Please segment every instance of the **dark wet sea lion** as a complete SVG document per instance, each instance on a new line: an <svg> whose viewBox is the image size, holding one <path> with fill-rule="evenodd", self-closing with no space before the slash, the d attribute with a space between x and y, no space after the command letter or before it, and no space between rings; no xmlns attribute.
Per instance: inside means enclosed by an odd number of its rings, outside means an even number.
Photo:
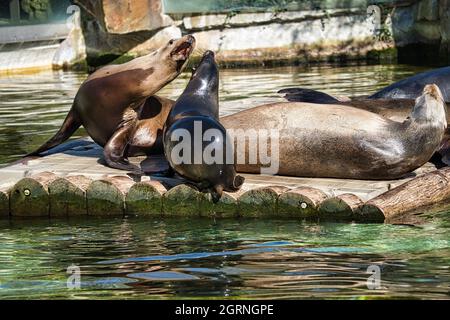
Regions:
<svg viewBox="0 0 450 320"><path fill-rule="evenodd" d="M197 184L200 189L211 191L215 200L219 199L223 191L238 191L245 179L236 175L234 164L227 164L227 153L233 150L227 150L227 141L228 137L225 129L219 122L218 90L219 78L218 68L212 51L207 51L201 61L182 95L178 98L169 115L164 131L164 153L172 169L180 175ZM217 158L207 160L204 156L207 150L215 150L209 155L213 155ZM183 145L187 147L183 151L178 148ZM211 136L205 136L210 132Z"/></svg>
<svg viewBox="0 0 450 320"><path fill-rule="evenodd" d="M440 88L445 102L450 103L450 66L449 66L417 74L394 83L370 96L369 99L414 99L421 95L423 87L428 84L435 84Z"/></svg>
<svg viewBox="0 0 450 320"><path fill-rule="evenodd" d="M399 178L421 166L428 161L441 143L447 124L444 105L441 94L437 86L428 84L423 91L422 96L418 98L408 118L402 122L393 121L376 114L349 106L332 104L280 103L264 105L221 118L221 122L227 130L245 129L277 129L279 133L279 175L365 179L392 179ZM259 162L255 164L237 164L237 172L259 173L262 166ZM248 147L246 151L248 160Z"/></svg>
<svg viewBox="0 0 450 320"><path fill-rule="evenodd" d="M436 84L440 89L446 103L450 103L450 66L447 67L431 70L403 79L392 84L363 99L384 99L388 100L409 99L413 100L420 96L424 87L428 84ZM347 102L353 99L343 96L336 96L315 90L303 88L287 88L279 91L278 93L285 94L285 98L289 101L296 102L327 103Z"/></svg>
<svg viewBox="0 0 450 320"><path fill-rule="evenodd" d="M107 66L93 73L81 86L75 98L74 103L58 133L41 147L28 155L37 155L65 141L82 125L95 142L104 147L104 156L108 166L119 169L137 171L136 167L127 161L128 147L139 148L143 150L150 148L158 138L158 134L162 129L162 124L158 120L156 127L148 125L148 119L144 127L140 121L144 118L158 117L158 113L152 109L153 104L165 106L164 101L159 98L149 98L181 73L195 45L195 38L189 35L177 40L170 40L165 46L150 54L133 60L124 64ZM161 106L162 111L167 110Z"/></svg>

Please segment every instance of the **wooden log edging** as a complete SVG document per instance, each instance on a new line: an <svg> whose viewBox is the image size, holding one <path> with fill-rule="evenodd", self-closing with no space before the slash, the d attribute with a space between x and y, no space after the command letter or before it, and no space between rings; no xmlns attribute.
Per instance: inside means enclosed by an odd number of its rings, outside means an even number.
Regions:
<svg viewBox="0 0 450 320"><path fill-rule="evenodd" d="M319 209L319 215L321 219L326 220L350 221L355 220L357 213L358 208L364 203L360 198L353 194L346 193L344 194L326 199L320 204Z"/></svg>
<svg viewBox="0 0 450 320"><path fill-rule="evenodd" d="M44 172L32 177L27 177L19 180L9 192L10 204L10 215L14 217L49 217L50 199L48 185L58 177L54 174L49 172Z"/></svg>
<svg viewBox="0 0 450 320"><path fill-rule="evenodd" d="M54 180L48 185L50 201L50 217L57 217L80 216L87 215L86 191L92 182L92 180L84 176L79 175L77 176L61 177Z"/></svg>
<svg viewBox="0 0 450 320"><path fill-rule="evenodd" d="M278 199L278 215L281 217L292 217L294 216L300 218L309 219L313 218L314 219L318 217L319 205L327 199L327 195L320 190L308 187L302 187L289 190L281 194Z"/></svg>
<svg viewBox="0 0 450 320"><path fill-rule="evenodd" d="M418 177L384 193L368 201L358 209L361 221L365 221L395 223L416 223L416 214L421 213L425 213L430 210L437 211L441 209L450 208L450 167L446 167Z"/></svg>
<svg viewBox="0 0 450 320"><path fill-rule="evenodd" d="M126 206L126 213L130 215L145 216L161 216L163 212L163 195L168 191L160 182L156 181L145 181L143 182L138 182L131 186L126 196L125 202Z"/></svg>
<svg viewBox="0 0 450 320"><path fill-rule="evenodd" d="M289 190L287 187L277 186L269 186L267 187L262 187L250 190L242 194L238 199L238 205L239 215L243 217L276 217L278 213L278 199L281 194Z"/></svg>
<svg viewBox="0 0 450 320"><path fill-rule="evenodd" d="M87 207L87 213L91 216L125 216L125 202L127 193L134 183L130 178L122 176L118 176L116 177L110 177L94 181L90 184L86 191Z"/></svg>
<svg viewBox="0 0 450 320"><path fill-rule="evenodd" d="M450 168L443 168L413 179L365 203L359 197L350 193L329 197L323 192L315 188L303 187L292 189L281 186L258 187L234 193L225 193L217 203L213 202L210 194L199 192L195 187L185 184L176 185L168 190L161 182L151 180L136 183L130 178L123 176L109 177L94 181L83 176L58 177L52 173L46 172L30 177L23 178L11 188L0 188L0 217L52 217L93 216L171 216L228 218L243 217L288 218L341 221L378 222L392 222L405 221L419 211L445 207L450 207Z"/></svg>
<svg viewBox="0 0 450 320"><path fill-rule="evenodd" d="M0 187L0 218L9 217L10 213L9 196L9 189L11 189L7 186L5 187Z"/></svg>

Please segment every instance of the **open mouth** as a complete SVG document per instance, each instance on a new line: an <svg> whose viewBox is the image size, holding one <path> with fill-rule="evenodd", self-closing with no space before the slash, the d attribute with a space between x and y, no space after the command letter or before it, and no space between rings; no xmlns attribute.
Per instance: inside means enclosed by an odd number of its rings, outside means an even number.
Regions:
<svg viewBox="0 0 450 320"><path fill-rule="evenodd" d="M188 57L192 50L192 45L190 42L186 41L187 42L184 42L172 51L171 56L179 55L186 59Z"/></svg>

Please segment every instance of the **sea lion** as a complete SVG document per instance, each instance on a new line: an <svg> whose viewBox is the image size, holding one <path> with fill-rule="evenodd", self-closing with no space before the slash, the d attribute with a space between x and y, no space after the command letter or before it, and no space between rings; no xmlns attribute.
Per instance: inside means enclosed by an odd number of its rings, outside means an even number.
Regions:
<svg viewBox="0 0 450 320"><path fill-rule="evenodd" d="M436 84L442 92L445 102L450 104L450 66L449 66L420 73L396 82L367 97L367 96L362 99L373 99L400 100L409 99L413 100L420 96L424 87L428 84ZM278 93L285 94L285 97L288 101L295 102L328 103L349 102L351 98L343 96L336 96L315 90L303 88L288 88L278 91ZM356 100L362 100L360 98Z"/></svg>
<svg viewBox="0 0 450 320"><path fill-rule="evenodd" d="M352 99L344 96L336 96L316 90L301 88L289 88L278 91L278 93L284 94L285 99L291 102L305 102L325 104L341 104L348 105L373 112L395 121L400 121L408 115L411 107L415 105L415 100L421 93L424 86L431 83L437 84L441 91L446 102L447 118L448 127L441 144L442 146L437 151L438 156L434 158L434 162L439 165L450 165L450 71L450 67L445 67L417 74L397 82L383 89L368 97L360 97Z"/></svg>
<svg viewBox="0 0 450 320"><path fill-rule="evenodd" d="M106 66L91 74L79 89L71 109L57 134L42 146L26 156L37 155L65 141L82 125L94 141L104 148L104 157L107 165L113 168L134 171L140 170L129 162L127 156L129 147L140 148L144 150L152 147L161 134L164 122L161 118L165 119L170 109L164 108L166 102L160 97L149 98L179 75L186 65L187 61L195 46L195 37L188 35L176 40L171 40L163 47L148 55L133 60L124 64ZM141 122L143 118L147 118L145 125ZM166 112L158 117L160 111ZM153 118L150 126L149 117ZM155 104L161 108L154 109Z"/></svg>
<svg viewBox="0 0 450 320"><path fill-rule="evenodd" d="M345 105L331 104L317 104L289 102L264 105L221 118L221 122L227 130L246 129L251 125L254 130L279 130L279 175L363 179L392 179L399 178L421 166L427 162L441 143L447 124L442 94L436 85L427 85L416 102L408 118L402 122L392 121L377 114ZM262 166L259 160L256 164L237 163L236 170L240 172L257 173L261 171ZM248 148L246 147L246 159L248 159Z"/></svg>
<svg viewBox="0 0 450 320"><path fill-rule="evenodd" d="M420 95L424 86L432 83L437 85L441 91L445 102L450 103L450 66L449 66L420 73L402 80L390 85L370 96L369 99L415 99Z"/></svg>
<svg viewBox="0 0 450 320"><path fill-rule="evenodd" d="M244 181L243 177L236 175L235 166L227 163L227 154L233 150L227 148L227 136L225 128L219 122L218 89L219 79L218 68L212 51L206 51L186 88L173 107L167 119L163 134L164 150L165 155L172 169L181 176L195 183L203 191L210 191L215 202L220 198L224 190L233 192L239 190ZM205 158L210 155L210 159Z"/></svg>

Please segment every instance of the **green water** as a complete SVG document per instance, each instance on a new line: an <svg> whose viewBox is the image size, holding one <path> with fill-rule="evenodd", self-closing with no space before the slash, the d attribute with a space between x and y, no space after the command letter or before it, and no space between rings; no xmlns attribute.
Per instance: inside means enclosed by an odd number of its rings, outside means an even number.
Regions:
<svg viewBox="0 0 450 320"><path fill-rule="evenodd" d="M122 299L139 298L153 299L176 298L335 298L363 299L372 298L427 298L448 299L450 291L450 225L447 213L421 227L352 224L306 223L300 221L214 220L85 219L71 220L0 220L0 299L74 298L87 299L118 298ZM86 74L56 72L22 76L0 77L0 164L11 162L40 145L59 128L81 83ZM237 101L220 110L222 114L238 111L245 106L238 101L242 98L276 96L276 91L293 85L325 90L333 94L350 95L364 95L424 69L412 66L380 66L353 65L349 66L294 67L221 70L220 101ZM190 75L184 74L161 91L161 95L175 99L186 85ZM381 289L371 291L367 286L369 265L380 266ZM72 291L67 288L68 270L71 265L81 270L81 289ZM85 131L79 130L75 136L83 135Z"/></svg>
<svg viewBox="0 0 450 320"><path fill-rule="evenodd" d="M314 224L295 221L227 220L214 222L210 220L163 220L130 219L102 220L85 219L70 221L0 221L0 298L34 299L39 298L77 298L81 299L104 298L130 299L197 298L259 298L263 299L326 298L366 299L371 298L424 298L448 299L450 286L449 221L442 220L419 228L405 226L342 224ZM367 268L371 265L380 266L381 288L376 291L367 288ZM67 290L67 268L74 265L81 270L81 289Z"/></svg>

